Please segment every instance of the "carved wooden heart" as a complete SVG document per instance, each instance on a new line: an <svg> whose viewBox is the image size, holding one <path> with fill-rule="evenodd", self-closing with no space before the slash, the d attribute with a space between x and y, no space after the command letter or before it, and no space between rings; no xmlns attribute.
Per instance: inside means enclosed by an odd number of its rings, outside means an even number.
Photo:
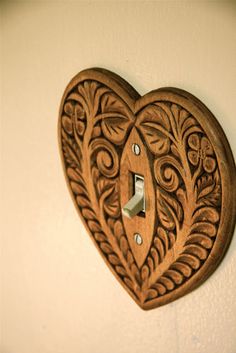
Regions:
<svg viewBox="0 0 236 353"><path fill-rule="evenodd" d="M233 233L235 218L235 166L231 151L223 131L211 113L199 100L183 90L172 88L164 88L150 92L142 97L126 82L114 73L101 69L90 69L80 72L69 84L62 99L59 118L59 136L61 153L67 182L77 209L99 251L116 277L140 307L144 309L151 309L170 302L192 290L199 285L212 273L223 257ZM130 221L122 215L121 209L132 193L129 173L137 171L145 176L145 194L146 210L145 217L137 215ZM141 152L139 156L133 155L132 146L135 142L139 145ZM141 233L143 238L142 244L135 242L135 232Z"/></svg>

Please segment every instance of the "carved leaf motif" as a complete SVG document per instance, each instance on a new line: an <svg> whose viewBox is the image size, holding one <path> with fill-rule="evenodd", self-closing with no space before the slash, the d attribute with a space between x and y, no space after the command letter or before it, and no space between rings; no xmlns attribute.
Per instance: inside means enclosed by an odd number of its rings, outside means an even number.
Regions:
<svg viewBox="0 0 236 353"><path fill-rule="evenodd" d="M153 289L149 289L146 294L146 300L150 299L149 300L156 298L154 297L157 297L158 293L157 290Z"/></svg>
<svg viewBox="0 0 236 353"><path fill-rule="evenodd" d="M115 236L119 241L121 237L124 233L124 231L122 223L120 220L117 220L114 225L114 232Z"/></svg>
<svg viewBox="0 0 236 353"><path fill-rule="evenodd" d="M134 276L134 277L138 283L139 284L141 284L142 281L140 272L136 264L134 262L131 266L131 271Z"/></svg>
<svg viewBox="0 0 236 353"><path fill-rule="evenodd" d="M68 165L69 165L73 168L81 168L81 161L80 163L81 152L80 148L70 136L68 136L62 129L62 146L64 154L66 160Z"/></svg>
<svg viewBox="0 0 236 353"><path fill-rule="evenodd" d="M130 121L125 117L122 117L112 116L112 114L108 117L110 118L105 118L103 119L101 124L102 130L107 139L114 143L118 144L122 144L124 142L127 132L128 129L130 125Z"/></svg>
<svg viewBox="0 0 236 353"><path fill-rule="evenodd" d="M196 120L192 117L191 116L187 118L184 122L181 128L181 131L183 135L186 131L190 130L190 128L194 128L197 124ZM197 131L199 130L197 129L196 129Z"/></svg>
<svg viewBox="0 0 236 353"><path fill-rule="evenodd" d="M170 291L174 289L175 286L172 280L168 277L164 275L158 280L157 284L158 283L159 283L163 284L166 288L166 289Z"/></svg>
<svg viewBox="0 0 236 353"><path fill-rule="evenodd" d="M196 270L200 267L201 263L199 259L199 258L196 257L190 254L184 254L180 256L178 260L179 261L182 263L188 264L189 266L195 270Z"/></svg>
<svg viewBox="0 0 236 353"><path fill-rule="evenodd" d="M157 296L162 295L164 295L165 294L167 290L165 286L163 284L159 283L154 283L153 286L157 291L158 295L157 293Z"/></svg>
<svg viewBox="0 0 236 353"><path fill-rule="evenodd" d="M75 195L83 195L87 197L88 197L88 193L84 186L83 186L80 184L72 181L70 184L71 186L71 188Z"/></svg>
<svg viewBox="0 0 236 353"><path fill-rule="evenodd" d="M155 264L153 258L150 256L148 256L147 260L147 264L150 270L150 274L151 273L153 272L155 268Z"/></svg>
<svg viewBox="0 0 236 353"><path fill-rule="evenodd" d="M142 128L143 132L146 136L146 141L151 151L156 155L162 155L168 153L170 146L170 142L168 138L160 131L159 132L158 126L150 122L147 122L142 124Z"/></svg>
<svg viewBox="0 0 236 353"><path fill-rule="evenodd" d="M114 184L110 186L109 190L109 194L107 194L107 196L104 202L104 209L109 216L111 217L118 218L120 214L120 210L119 203L118 194L116 186L116 183L114 186Z"/></svg>
<svg viewBox="0 0 236 353"><path fill-rule="evenodd" d="M172 216L171 215L171 214L166 206L165 202L160 200L161 201L157 201L157 209L159 218L163 226L168 230L172 230L175 228L175 224Z"/></svg>
<svg viewBox="0 0 236 353"><path fill-rule="evenodd" d="M183 277L187 277L187 278L191 276L192 272L192 267L187 264L180 261L175 262L172 266L172 268L180 272L185 276Z"/></svg>
<svg viewBox="0 0 236 353"><path fill-rule="evenodd" d="M141 277L143 281L146 281L148 279L149 273L149 269L147 265L144 265L141 272Z"/></svg>
<svg viewBox="0 0 236 353"><path fill-rule="evenodd" d="M100 173L97 167L94 166L91 171L92 179L96 182L97 182L100 176Z"/></svg>
<svg viewBox="0 0 236 353"><path fill-rule="evenodd" d="M147 259L147 264L149 268L150 274L152 274L159 264L163 262L168 251L169 250L171 249L174 244L176 240L176 238L173 232L170 232L161 227L157 227L157 234L154 238L153 242L153 246L150 251L150 254Z"/></svg>
<svg viewBox="0 0 236 353"><path fill-rule="evenodd" d="M179 202L167 193L159 188L157 188L157 210L160 221L164 227L165 228L170 231L171 230L175 229L175 227L179 227L180 222L181 222L183 217L183 213L182 208Z"/></svg>
<svg viewBox="0 0 236 353"><path fill-rule="evenodd" d="M87 198L83 196L80 195L76 197L77 205L78 203L79 207L83 208L84 207L90 207L90 200Z"/></svg>
<svg viewBox="0 0 236 353"><path fill-rule="evenodd" d="M113 252L113 250L111 246L107 243L101 243L100 246L104 253L108 254L112 254Z"/></svg>
<svg viewBox="0 0 236 353"><path fill-rule="evenodd" d="M68 169L67 167L67 174L70 180L74 181L81 184L82 185L84 185L84 180L81 174L80 170L71 168L70 166Z"/></svg>
<svg viewBox="0 0 236 353"><path fill-rule="evenodd" d="M195 244L185 245L185 253L192 254L192 255L197 257L201 260L205 260L207 258L208 254L207 250L203 247L200 245Z"/></svg>
<svg viewBox="0 0 236 353"><path fill-rule="evenodd" d="M207 174L201 177L197 182L198 202L199 205L214 206L218 206L220 205L221 195L221 184L220 186L218 171L214 172L214 177L210 174L211 175Z"/></svg>
<svg viewBox="0 0 236 353"><path fill-rule="evenodd" d="M114 232L114 228L116 221L116 219L112 217L108 217L107 222L107 224L109 228L112 232Z"/></svg>
<svg viewBox="0 0 236 353"><path fill-rule="evenodd" d="M127 114L127 110L126 106L119 97L116 96L110 92L104 94L101 99L101 109L102 113L118 113L124 116L128 115Z"/></svg>
<svg viewBox="0 0 236 353"><path fill-rule="evenodd" d="M120 239L120 247L124 255L126 256L129 248L129 245L127 240L125 236L122 236Z"/></svg>
<svg viewBox="0 0 236 353"><path fill-rule="evenodd" d="M126 137L132 122L129 111L125 107L124 102L122 105L122 102L111 94L110 93L104 95L101 100L101 108L103 119L102 117L101 127L104 134L107 139L112 142L118 145L123 143Z"/></svg>
<svg viewBox="0 0 236 353"><path fill-rule="evenodd" d="M162 241L165 251L166 252L168 250L169 246L169 240L168 235L169 231L168 233L164 228L160 227L158 227L157 232L158 235Z"/></svg>
<svg viewBox="0 0 236 353"><path fill-rule="evenodd" d="M94 239L95 237L96 241L101 242L106 241L106 237L103 233L97 232L94 233Z"/></svg>
<svg viewBox="0 0 236 353"><path fill-rule="evenodd" d="M129 249L127 252L127 261L130 267L131 267L131 266L134 262L134 256L133 256L131 251Z"/></svg>
<svg viewBox="0 0 236 353"><path fill-rule="evenodd" d="M159 237L155 237L154 240L154 245L158 252L159 258L161 263L163 261L166 251L166 250L163 243Z"/></svg>
<svg viewBox="0 0 236 353"><path fill-rule="evenodd" d="M92 171L93 179L95 182L95 188L97 189L99 197L101 196L101 194L111 187L111 181L109 179L102 176L100 174L99 170L95 167L93 167Z"/></svg>
<svg viewBox="0 0 236 353"><path fill-rule="evenodd" d="M191 229L191 233L190 234L194 233L198 233L205 234L211 237L215 237L216 235L216 227L212 224L208 222L196 222L192 225Z"/></svg>
<svg viewBox="0 0 236 353"><path fill-rule="evenodd" d="M171 279L174 283L179 285L180 284L183 282L184 278L181 272L176 270L170 269L168 270L167 270L165 274L166 276L167 277Z"/></svg>
<svg viewBox="0 0 236 353"><path fill-rule="evenodd" d="M206 206L196 211L193 217L193 222L209 222L214 224L215 223L219 221L219 214L215 208Z"/></svg>
<svg viewBox="0 0 236 353"><path fill-rule="evenodd" d="M79 101L81 101L81 98L79 97L82 97L82 101L84 105L84 107L86 106L91 116L95 115L96 113L97 105L96 101L97 101L96 97L96 93L98 90L99 85L98 82L92 81L84 81L84 83L79 85L78 88L79 95L76 95L78 94L74 93L74 99ZM79 99L76 99L76 96L80 96L77 98Z"/></svg>
<svg viewBox="0 0 236 353"><path fill-rule="evenodd" d="M189 238L186 243L186 245L189 244L199 244L204 247L204 248L209 249L213 246L213 242L207 235L201 234L196 233L195 235L193 232Z"/></svg>
<svg viewBox="0 0 236 353"><path fill-rule="evenodd" d="M181 129L183 125L183 124L188 117L189 117L190 113L186 111L186 110L182 108L180 111L179 116L179 125Z"/></svg>
<svg viewBox="0 0 236 353"><path fill-rule="evenodd" d="M128 287L132 290L133 290L134 286L132 281L127 277L124 277L124 281Z"/></svg>
<svg viewBox="0 0 236 353"><path fill-rule="evenodd" d="M160 257L158 253L156 248L154 247L153 247L150 249L150 253L154 262L154 267L156 268L158 265L160 261Z"/></svg>
<svg viewBox="0 0 236 353"><path fill-rule="evenodd" d="M91 209L87 208L83 208L85 209L82 209L82 213L85 219L92 220L96 218L96 217L94 213Z"/></svg>
<svg viewBox="0 0 236 353"><path fill-rule="evenodd" d="M207 174L206 174L199 179L197 183L198 199L202 198L210 194L213 190L215 186L215 185L214 181L211 175Z"/></svg>
<svg viewBox="0 0 236 353"><path fill-rule="evenodd" d="M115 268L118 274L122 275L120 276L125 276L126 274L126 273L125 269L121 266L116 266Z"/></svg>
<svg viewBox="0 0 236 353"><path fill-rule="evenodd" d="M88 225L92 232L101 232L101 227L99 223L97 222L99 221L95 221L89 220L88 223Z"/></svg>
<svg viewBox="0 0 236 353"><path fill-rule="evenodd" d="M216 184L214 189L209 195L207 198L204 198L200 200L202 204L210 206L219 206L221 202L221 186L217 184Z"/></svg>
<svg viewBox="0 0 236 353"><path fill-rule="evenodd" d="M121 264L120 260L116 255L112 254L108 256L108 258L111 264L116 265L120 265Z"/></svg>
<svg viewBox="0 0 236 353"><path fill-rule="evenodd" d="M215 236L216 232L215 224L219 221L219 214L215 208L206 206L199 209L197 209L193 216L193 223L190 229L190 233L187 238L187 240L185 244L185 248L184 252L200 259L203 260L207 258L208 254L207 250L212 248L213 242L211 238Z"/></svg>
<svg viewBox="0 0 236 353"><path fill-rule="evenodd" d="M166 113L159 107L154 105L150 105L140 113L139 118L137 122L137 127L140 129L147 144L152 153L159 156L168 153L170 146L170 142L169 135L170 125L168 117Z"/></svg>

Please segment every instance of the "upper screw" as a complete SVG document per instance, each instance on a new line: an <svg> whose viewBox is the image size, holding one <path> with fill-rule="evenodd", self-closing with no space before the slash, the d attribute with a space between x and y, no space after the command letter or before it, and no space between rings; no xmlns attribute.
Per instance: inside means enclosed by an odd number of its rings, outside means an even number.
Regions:
<svg viewBox="0 0 236 353"><path fill-rule="evenodd" d="M135 143L133 144L132 145L132 152L136 155L140 155L141 151L141 149L139 145Z"/></svg>

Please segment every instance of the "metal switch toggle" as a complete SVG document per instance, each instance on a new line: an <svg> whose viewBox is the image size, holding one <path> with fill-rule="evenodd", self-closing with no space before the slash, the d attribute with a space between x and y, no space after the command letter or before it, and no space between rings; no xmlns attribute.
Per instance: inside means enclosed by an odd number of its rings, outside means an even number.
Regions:
<svg viewBox="0 0 236 353"><path fill-rule="evenodd" d="M142 211L143 212L145 212L145 206L144 187L144 178L140 176L135 174L134 177L134 194L133 196L122 209L122 214L129 218L132 218Z"/></svg>

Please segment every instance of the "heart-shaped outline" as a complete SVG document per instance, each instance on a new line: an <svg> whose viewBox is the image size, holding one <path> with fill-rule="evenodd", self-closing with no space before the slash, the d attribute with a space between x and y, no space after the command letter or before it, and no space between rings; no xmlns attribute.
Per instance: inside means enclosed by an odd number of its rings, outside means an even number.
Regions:
<svg viewBox="0 0 236 353"><path fill-rule="evenodd" d="M69 189L76 207L90 235L105 261L116 277L136 302L143 309L151 309L173 301L191 291L207 279L223 258L233 234L235 219L236 200L235 193L235 165L231 150L222 128L207 107L188 92L175 88L162 88L148 93L142 97L124 80L117 75L104 69L94 68L82 71L72 79L66 89L61 102L58 127L60 148L64 171ZM200 264L199 269L194 268L194 263L180 261L182 266L173 268L173 263L169 263L163 275L162 282L148 283L145 267L141 274L141 282L135 282L135 270L131 270L132 265L137 268L136 264L126 257L133 258L126 246L129 246L124 234L115 242L108 241L106 232L103 232L100 222L88 201L92 200L86 187L85 176L80 171L78 167L82 160L87 161L87 170L91 169L89 155L83 156L82 143L87 126L87 120L90 113L95 111L93 118L97 120L97 125L93 132L94 136L92 149L101 148L101 135L109 138L106 148L113 150L123 144L127 139L124 127L131 128L126 119L128 115L137 127L141 125L136 117L149 105L157 105L157 109L167 109L167 113L184 115L184 111L189 112L199 125L201 130L192 133L188 141L188 160L191 169L205 159L205 169L204 173L209 172L195 180L196 187L204 194L212 192L213 183L220 185L222 193L219 205L214 207L220 216L219 221L215 218L216 234L210 248L205 237L207 231L201 230L203 235L200 240L194 234L198 248L206 246L207 255L205 259L201 259L199 253L190 252L189 256L197 256ZM207 217L215 217L216 213L213 206L205 205L202 211L197 210L193 216L198 224L194 227L200 229ZM158 147L154 144L152 153L158 153L160 158L170 155L169 142L161 141ZM172 202L172 207L178 211L174 199L168 199L168 194L159 189L159 199L163 202L158 206L159 213L162 208L168 209L168 203ZM101 95L111 92L110 107L106 112L106 102L101 103L96 95L99 86ZM218 170L218 182L212 176L213 164L210 158L211 144L213 147L216 164L213 169ZM155 113L151 112L149 121L144 120L143 125L146 129L155 128ZM112 228L118 234L121 227L115 217ZM119 108L118 114L111 106L119 104L124 101L124 107ZM113 200L108 203L106 212L114 215L114 210L109 210L109 205L116 204ZM151 146L149 138L143 129L143 136L146 144ZM108 196L115 194L115 190L108 187L105 191ZM178 272L185 278L181 283L176 280ZM125 249L126 253L116 252L118 240L120 249ZM122 130L121 137L116 133L112 135L111 128L115 131ZM113 172L105 165L104 175ZM103 116L98 118L95 114L102 109ZM117 122L119 118L123 125L111 126ZM157 159L156 168L159 169L160 159ZM187 277L188 268L192 273ZM158 137L162 136L158 127ZM171 289L171 281L176 285ZM161 175L155 177L158 182ZM112 103L113 93L116 97ZM94 181L90 179L90 187ZM208 232L213 228L207 227ZM128 272L133 273L131 278ZM103 154L102 158L108 157ZM105 164L110 162L106 159ZM107 182L104 177L103 183ZM148 269L150 275L150 265Z"/></svg>

